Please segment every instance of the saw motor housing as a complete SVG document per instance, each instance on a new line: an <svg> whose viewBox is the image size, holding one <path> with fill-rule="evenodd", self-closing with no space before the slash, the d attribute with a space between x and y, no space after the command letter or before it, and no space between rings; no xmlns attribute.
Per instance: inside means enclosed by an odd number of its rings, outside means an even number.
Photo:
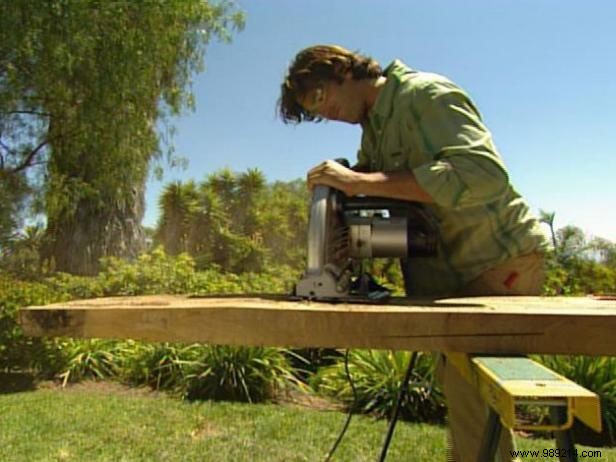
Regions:
<svg viewBox="0 0 616 462"><path fill-rule="evenodd" d="M427 257L437 255L437 228L431 215L421 204L387 198L361 196L347 197L341 192L328 186L318 185L313 189L309 221L307 267L303 276L296 286L295 294L303 298L327 300L360 298L364 296L354 293L352 288L358 261L369 258L392 258Z"/></svg>

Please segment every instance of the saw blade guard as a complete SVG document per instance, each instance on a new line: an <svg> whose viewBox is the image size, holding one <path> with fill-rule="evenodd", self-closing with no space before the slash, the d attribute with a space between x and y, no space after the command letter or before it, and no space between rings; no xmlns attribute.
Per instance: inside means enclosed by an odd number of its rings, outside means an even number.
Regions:
<svg viewBox="0 0 616 462"><path fill-rule="evenodd" d="M307 265L306 274L320 274L325 264L327 239L327 230L328 212L332 205L331 203L330 187L319 185L314 188L312 195L312 200L309 215L309 220L307 258Z"/></svg>
<svg viewBox="0 0 616 462"><path fill-rule="evenodd" d="M344 223L339 201L340 195L336 190L324 185L318 185L313 189L310 210L307 245L307 266L305 274L296 286L295 291L296 295L309 298L336 298L347 294L350 281L350 272L344 268L349 259L348 230Z"/></svg>
<svg viewBox="0 0 616 462"><path fill-rule="evenodd" d="M338 191L326 186L319 185L314 188L311 205L308 234L307 274L320 274L328 266L334 265L342 267L349 256L349 248L348 229L343 219L341 197Z"/></svg>

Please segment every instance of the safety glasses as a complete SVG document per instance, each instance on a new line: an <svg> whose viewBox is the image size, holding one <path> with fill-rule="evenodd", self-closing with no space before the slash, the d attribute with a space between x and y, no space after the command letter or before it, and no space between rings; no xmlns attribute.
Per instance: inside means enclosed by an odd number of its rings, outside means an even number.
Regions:
<svg viewBox="0 0 616 462"><path fill-rule="evenodd" d="M324 87L318 87L313 90L307 95L303 104L302 105L304 109L308 113L313 116L317 116L322 113L322 109L325 102L327 98L327 93Z"/></svg>

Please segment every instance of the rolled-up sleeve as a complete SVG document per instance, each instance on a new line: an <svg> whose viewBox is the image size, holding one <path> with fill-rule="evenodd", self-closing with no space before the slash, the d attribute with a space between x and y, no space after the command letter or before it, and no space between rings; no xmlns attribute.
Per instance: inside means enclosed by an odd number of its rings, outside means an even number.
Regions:
<svg viewBox="0 0 616 462"><path fill-rule="evenodd" d="M461 208L489 203L497 199L507 191L509 186L508 174L494 146L489 132L482 122L479 113L465 94L455 86L437 85L429 89L424 89L415 101L413 111L418 129L425 148L433 154L433 160L415 168L413 172L418 183L433 199L438 205L448 208Z"/></svg>

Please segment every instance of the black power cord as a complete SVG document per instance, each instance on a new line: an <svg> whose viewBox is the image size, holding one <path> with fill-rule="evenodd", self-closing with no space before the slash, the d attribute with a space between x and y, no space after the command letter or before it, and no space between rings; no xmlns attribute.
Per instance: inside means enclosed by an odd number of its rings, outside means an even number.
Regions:
<svg viewBox="0 0 616 462"><path fill-rule="evenodd" d="M415 350L411 356L405 375L399 389L397 400L389 425L388 431L380 455L379 462L384 462L386 457L387 453L395 428L403 401L405 396L408 391L408 385L412 372L415 367L418 358L418 354ZM353 403L349 411L347 418L339 435L326 457L325 462L329 462L334 453L342 440L347 430L353 415L353 411L356 406L357 400L357 394L355 386L348 367L349 350L347 349L345 352L344 362L345 372L353 393Z"/></svg>
<svg viewBox="0 0 616 462"><path fill-rule="evenodd" d="M345 371L347 378L352 390L353 396L353 403L350 408L348 414L347 418L343 427L337 439L327 455L325 461L326 462L330 461L330 460L344 436L347 430L353 415L353 411L356 405L357 401L357 392L348 367L349 349L345 350L344 363Z"/></svg>
<svg viewBox="0 0 616 462"><path fill-rule="evenodd" d="M402 404L405 396L408 391L408 385L412 372L415 367L418 358L418 354L415 350L411 355L411 357L404 378L400 386L396 405L393 412L384 444L380 455L379 462L384 462L386 457L387 453L394 431Z"/></svg>

